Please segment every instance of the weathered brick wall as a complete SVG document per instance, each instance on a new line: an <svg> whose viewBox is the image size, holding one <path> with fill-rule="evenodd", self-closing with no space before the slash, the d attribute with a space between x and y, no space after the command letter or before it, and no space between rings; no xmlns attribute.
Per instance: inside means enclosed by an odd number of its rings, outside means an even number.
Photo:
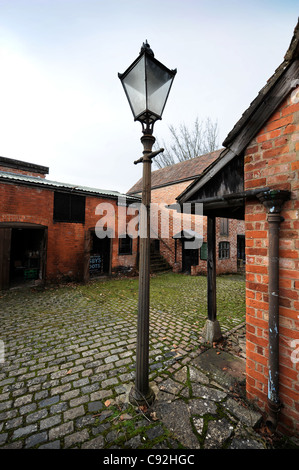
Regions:
<svg viewBox="0 0 299 470"><path fill-rule="evenodd" d="M168 209L159 212L159 221L158 230L154 229L157 235L157 232L164 242L160 241L160 252L177 273L182 270L182 239L177 239L176 257L175 254L175 240L171 237L179 231L174 220L180 220L183 216L185 223L183 226L193 230L202 232L204 242L207 242L207 217L189 215L187 214L179 214L174 211L170 211L169 220L169 235L163 236L161 226L162 212L167 214L166 221L169 213ZM229 219L229 236L220 235L220 219L216 219L216 244L217 274L230 273L237 273L237 235L245 234L244 221ZM158 204L173 204L176 202L175 198L191 183L188 181L152 190L152 202ZM219 259L218 254L218 247L220 241L228 241L230 244L230 257L227 259ZM207 272L207 261L201 260L199 255L198 265L191 267L191 275L204 274ZM156 227L154 220L153 226Z"/></svg>
<svg viewBox="0 0 299 470"><path fill-rule="evenodd" d="M280 224L279 259L279 292L280 296L279 321L280 353L279 357L280 369L280 396L283 406L281 413L281 428L286 432L299 433L299 331L299 203L298 199L299 181L299 88L296 89L281 105L247 148L245 156L245 189L268 187L275 189L283 189L291 191L291 200L285 203L281 214L285 220ZM256 200L246 203L245 219L246 235L246 293L247 315L247 391L249 399L256 400L262 409L267 409L268 349L268 226L266 208Z"/></svg>
<svg viewBox="0 0 299 470"><path fill-rule="evenodd" d="M16 168L10 168L5 166L1 166L0 164L0 171L25 175L30 176L45 178L46 174L35 171L23 170Z"/></svg>
<svg viewBox="0 0 299 470"><path fill-rule="evenodd" d="M101 203L108 203L112 209L110 215L106 218L108 229L115 229L115 235L111 240L112 245L111 256L111 271L115 271L120 266L135 267L137 255L137 238L133 242L132 256L118 255L119 244L117 228L117 220L118 208L115 200L96 197L86 197L85 224L79 223L65 223L53 221L53 212L54 194L51 190L20 185L0 183L0 222L18 222L39 224L48 228L46 276L47 280L71 279L82 280L83 273L85 232L90 229L94 229L102 216L96 214L96 206Z"/></svg>

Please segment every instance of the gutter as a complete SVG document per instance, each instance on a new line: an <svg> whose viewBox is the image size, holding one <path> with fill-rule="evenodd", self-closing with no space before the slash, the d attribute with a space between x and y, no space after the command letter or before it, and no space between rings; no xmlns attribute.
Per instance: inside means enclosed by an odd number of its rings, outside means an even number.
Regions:
<svg viewBox="0 0 299 470"><path fill-rule="evenodd" d="M210 206L212 205L219 206L219 204L225 204L230 205L236 202L241 201L246 199L255 198L259 193L269 191L270 187L265 187L257 189L250 190L246 190L241 192L224 194L220 196L215 196L198 199L191 200L185 201L189 204L194 205L197 203L200 203L204 205ZM183 207L184 203L181 200L181 196L175 199L179 202L165 206L168 208L171 209L177 209L178 211L178 206Z"/></svg>

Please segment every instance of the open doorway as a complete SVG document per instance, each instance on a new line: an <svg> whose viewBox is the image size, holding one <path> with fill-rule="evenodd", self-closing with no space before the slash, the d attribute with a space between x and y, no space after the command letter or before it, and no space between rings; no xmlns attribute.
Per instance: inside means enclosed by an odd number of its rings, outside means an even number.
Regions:
<svg viewBox="0 0 299 470"><path fill-rule="evenodd" d="M46 236L47 232L46 228L41 226L30 224L17 223L0 227L0 261L2 268L0 278L0 289L5 289L29 283L33 283L37 280L43 280L45 276L46 252Z"/></svg>
<svg viewBox="0 0 299 470"><path fill-rule="evenodd" d="M96 235L95 231L90 231L90 246L89 269L89 276L92 278L100 275L111 274L111 239L107 236L104 238L100 238Z"/></svg>
<svg viewBox="0 0 299 470"><path fill-rule="evenodd" d="M237 235L237 266L238 272L245 272L245 235Z"/></svg>

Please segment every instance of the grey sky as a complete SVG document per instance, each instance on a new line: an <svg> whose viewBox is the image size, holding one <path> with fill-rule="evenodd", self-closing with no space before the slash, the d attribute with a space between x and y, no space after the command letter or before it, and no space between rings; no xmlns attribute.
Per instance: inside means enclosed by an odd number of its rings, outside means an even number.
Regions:
<svg viewBox="0 0 299 470"><path fill-rule="evenodd" d="M134 121L117 74L124 71L138 55L143 41L147 39L157 58L167 66L178 70L162 119L155 124L154 135L160 139L167 139L169 125L184 122L191 125L197 116L202 120L208 116L219 123L219 145L281 62L288 47L298 18L298 2L293 0L228 1L214 0L153 0L149 2L127 0L0 0L0 124L1 130L0 155L49 166L50 170L49 178L60 181L125 192L142 176L142 166L132 164L142 153L140 124Z"/></svg>

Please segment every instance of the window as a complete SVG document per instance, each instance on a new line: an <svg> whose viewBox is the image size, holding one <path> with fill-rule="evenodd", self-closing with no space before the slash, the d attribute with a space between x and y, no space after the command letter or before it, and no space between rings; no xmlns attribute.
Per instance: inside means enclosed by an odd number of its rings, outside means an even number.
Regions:
<svg viewBox="0 0 299 470"><path fill-rule="evenodd" d="M203 242L201 247L200 250L200 259L203 260L207 260L208 256L208 251L207 242Z"/></svg>
<svg viewBox="0 0 299 470"><path fill-rule="evenodd" d="M53 217L54 221L59 222L81 223L85 223L85 197L83 196L67 193L54 192L54 210Z"/></svg>
<svg viewBox="0 0 299 470"><path fill-rule="evenodd" d="M119 239L119 255L131 255L132 253L132 238L128 235L124 236L126 237L120 238Z"/></svg>
<svg viewBox="0 0 299 470"><path fill-rule="evenodd" d="M221 218L220 221L220 235L224 236L228 236L229 234L229 219L225 218Z"/></svg>
<svg viewBox="0 0 299 470"><path fill-rule="evenodd" d="M226 259L230 258L230 243L228 242L220 242L219 245L219 259Z"/></svg>

